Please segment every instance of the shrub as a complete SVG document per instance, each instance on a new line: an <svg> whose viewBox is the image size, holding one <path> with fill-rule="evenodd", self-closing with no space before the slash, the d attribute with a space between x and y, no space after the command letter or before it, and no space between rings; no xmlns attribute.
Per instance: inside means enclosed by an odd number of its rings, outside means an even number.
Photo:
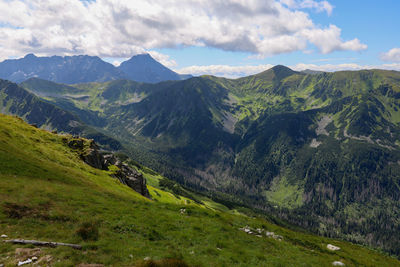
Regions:
<svg viewBox="0 0 400 267"><path fill-rule="evenodd" d="M146 260L138 262L135 266L138 267L186 267L190 266L188 265L183 261L179 259L173 259L167 258L169 259L156 260L158 261L152 260Z"/></svg>
<svg viewBox="0 0 400 267"><path fill-rule="evenodd" d="M99 233L98 226L96 223L92 222L86 222L82 224L81 224L80 228L76 231L77 235L86 241L87 240L91 240L95 241L98 240L99 236Z"/></svg>

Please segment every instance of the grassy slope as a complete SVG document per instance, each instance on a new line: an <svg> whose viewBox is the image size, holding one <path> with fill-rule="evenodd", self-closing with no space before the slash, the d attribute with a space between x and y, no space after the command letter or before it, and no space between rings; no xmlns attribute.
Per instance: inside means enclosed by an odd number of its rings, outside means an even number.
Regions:
<svg viewBox="0 0 400 267"><path fill-rule="evenodd" d="M11 238L47 240L63 242L79 243L84 246L83 251L60 247L43 249L44 253L53 255L55 266L68 266L83 262L120 266L127 266L147 256L156 259L168 257L181 258L189 264L199 266L230 266L234 265L251 266L331 266L332 261L341 260L348 266L363 265L395 266L400 265L397 260L353 244L286 230L260 219L226 213L190 204L174 204L169 193L163 193L164 197L154 201L148 200L110 177L107 172L94 169L80 161L77 154L64 145L62 137L35 128L14 117L0 115L0 234L6 234ZM76 232L83 222L96 222L99 226L99 239L95 241L82 241ZM283 236L283 241L249 235L237 229L246 225L256 228L260 226ZM5 259L18 246L1 243L0 248L0 261L13 266L12 258ZM342 250L330 253L325 247L328 242L340 246ZM182 207L186 208L186 214L179 213ZM18 214L21 218L12 218L14 214ZM29 207L24 211L23 206Z"/></svg>

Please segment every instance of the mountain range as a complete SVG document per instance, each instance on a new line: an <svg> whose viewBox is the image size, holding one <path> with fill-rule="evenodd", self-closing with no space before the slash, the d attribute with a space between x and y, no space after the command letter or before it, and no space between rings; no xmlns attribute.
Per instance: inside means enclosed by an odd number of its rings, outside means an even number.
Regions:
<svg viewBox="0 0 400 267"><path fill-rule="evenodd" d="M29 122L38 123L32 119L40 116L40 127L69 132L53 121L60 116L53 109L65 112L87 127L122 144L112 149L123 151L136 161L187 187L224 203L238 203L278 217L283 220L322 235L341 238L383 249L395 255L400 255L400 229L397 223L400 219L400 127L400 72L380 70L344 71L331 73L298 72L279 65L261 73L237 79L204 76L175 81L170 80L154 84L137 82L124 79L66 85L33 77L18 85L3 81L0 88L0 107L3 113L17 114ZM123 65L128 68L132 62ZM22 92L15 96L14 92Z"/></svg>
<svg viewBox="0 0 400 267"><path fill-rule="evenodd" d="M142 54L136 55L124 62L118 67L104 61L96 56L89 56L85 55L75 56L66 56L38 57L33 54L27 54L24 58L16 59L10 59L0 62L0 78L19 83L33 77L39 78L60 83L70 84L90 82L103 82L111 80L125 79L129 79L140 82L155 83L168 80L180 80L192 77L189 75L181 75L174 72L153 59L149 54Z"/></svg>

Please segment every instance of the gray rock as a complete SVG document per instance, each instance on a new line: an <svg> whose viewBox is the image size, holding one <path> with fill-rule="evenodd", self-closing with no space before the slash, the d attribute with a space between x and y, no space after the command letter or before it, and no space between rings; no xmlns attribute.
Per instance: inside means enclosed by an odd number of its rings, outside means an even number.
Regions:
<svg viewBox="0 0 400 267"><path fill-rule="evenodd" d="M345 264L340 261L335 261L331 264L334 266L345 266Z"/></svg>
<svg viewBox="0 0 400 267"><path fill-rule="evenodd" d="M331 244L327 244L327 249L334 251L340 250L340 247L335 246Z"/></svg>
<svg viewBox="0 0 400 267"><path fill-rule="evenodd" d="M117 161L117 158L112 154L104 154L103 156L104 160L103 165L109 167L107 166L114 165L115 165Z"/></svg>
<svg viewBox="0 0 400 267"><path fill-rule="evenodd" d="M68 146L73 149L83 149L84 147L84 140L82 139L75 138L73 139L68 142Z"/></svg>
<svg viewBox="0 0 400 267"><path fill-rule="evenodd" d="M120 169L120 170L115 173L114 176L119 179L120 182L130 187L137 192L146 197L150 198L150 195L147 189L146 185L146 181L141 173L138 172L130 167L126 164L124 164L119 161L117 161L115 165Z"/></svg>
<svg viewBox="0 0 400 267"><path fill-rule="evenodd" d="M100 154L98 150L90 148L83 154L81 154L81 157L84 162L93 167L99 169L104 170L108 170L108 166L105 165L103 156Z"/></svg>

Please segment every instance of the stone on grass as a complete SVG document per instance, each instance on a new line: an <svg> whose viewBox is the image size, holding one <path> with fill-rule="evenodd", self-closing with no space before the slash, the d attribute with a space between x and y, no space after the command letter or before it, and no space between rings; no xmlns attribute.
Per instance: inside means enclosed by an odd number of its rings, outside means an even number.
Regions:
<svg viewBox="0 0 400 267"><path fill-rule="evenodd" d="M345 266L345 264L340 261L335 261L331 264L334 266Z"/></svg>
<svg viewBox="0 0 400 267"><path fill-rule="evenodd" d="M31 259L28 259L24 261L19 261L17 265L17 266L21 266L27 264L29 264L33 262Z"/></svg>
<svg viewBox="0 0 400 267"><path fill-rule="evenodd" d="M327 247L327 249L334 251L340 250L340 247L335 246L330 244L328 244Z"/></svg>
<svg viewBox="0 0 400 267"><path fill-rule="evenodd" d="M40 257L41 251L41 249L39 248L16 248L15 253L16 259L21 262L25 261L30 258L35 257Z"/></svg>

